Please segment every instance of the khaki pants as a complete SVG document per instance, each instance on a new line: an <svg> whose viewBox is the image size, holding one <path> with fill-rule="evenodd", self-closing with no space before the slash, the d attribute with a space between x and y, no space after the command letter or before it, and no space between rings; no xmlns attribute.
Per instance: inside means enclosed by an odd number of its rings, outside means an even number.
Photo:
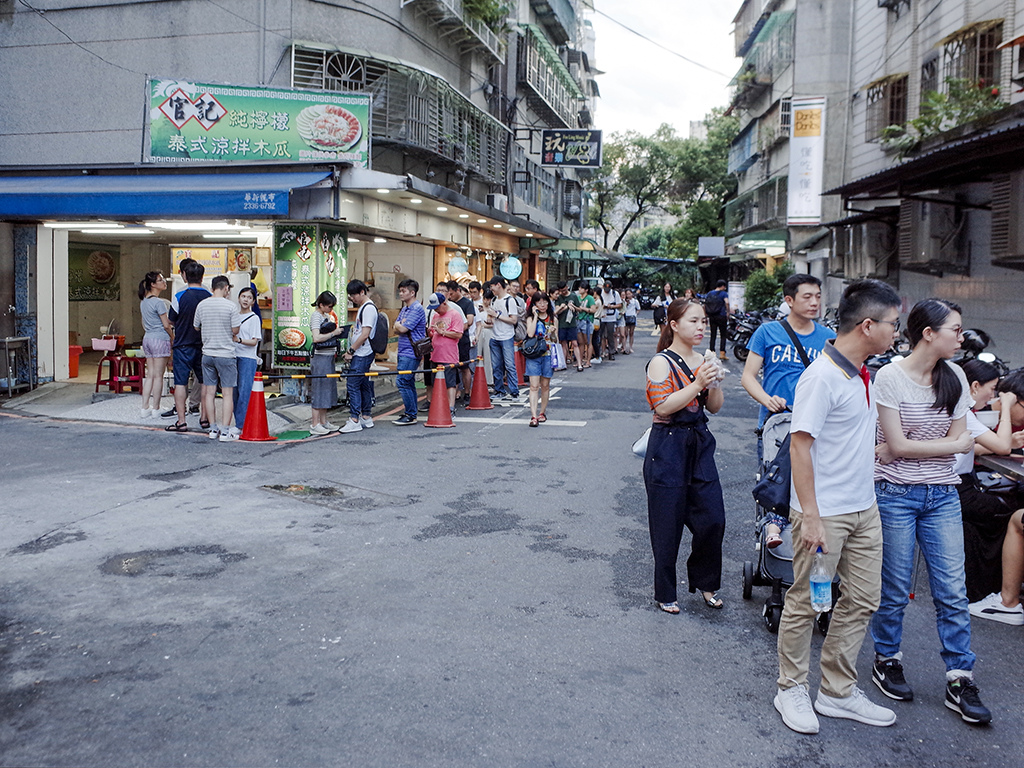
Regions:
<svg viewBox="0 0 1024 768"><path fill-rule="evenodd" d="M881 587L882 532L878 508L876 504L864 511L822 518L829 551L825 556L826 566L840 577L842 595L835 605L827 636L821 650L821 691L829 696L844 698L850 695L857 682L856 661L871 617L878 607ZM814 555L799 545L802 517L796 510L791 510L792 534L794 545L794 582L787 594L778 636L779 677L778 686L782 689L806 684L809 670L810 644L815 617L810 601L809 577Z"/></svg>

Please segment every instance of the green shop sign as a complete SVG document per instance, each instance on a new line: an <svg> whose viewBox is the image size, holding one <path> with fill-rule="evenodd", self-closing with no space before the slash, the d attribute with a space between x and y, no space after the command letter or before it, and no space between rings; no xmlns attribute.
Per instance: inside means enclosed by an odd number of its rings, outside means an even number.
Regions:
<svg viewBox="0 0 1024 768"><path fill-rule="evenodd" d="M331 291L338 300L335 310L340 325L347 323L347 230L336 226L312 223L291 223L274 225L273 310L273 355L275 368L308 368L312 351L310 317L314 309L312 305L321 291Z"/></svg>
<svg viewBox="0 0 1024 768"><path fill-rule="evenodd" d="M150 79L144 160L148 162L344 162L359 167L368 167L370 144L370 98L368 94L351 94L258 87L217 85L158 79Z"/></svg>

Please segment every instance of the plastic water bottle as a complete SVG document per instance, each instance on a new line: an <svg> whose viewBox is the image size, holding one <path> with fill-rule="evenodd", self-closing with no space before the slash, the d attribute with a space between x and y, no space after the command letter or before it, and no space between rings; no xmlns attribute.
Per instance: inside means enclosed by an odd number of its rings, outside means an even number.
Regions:
<svg viewBox="0 0 1024 768"><path fill-rule="evenodd" d="M814 557L810 574L810 581L811 603L813 610L817 613L825 613L832 609L832 584L833 578L826 567L822 548L818 547Z"/></svg>

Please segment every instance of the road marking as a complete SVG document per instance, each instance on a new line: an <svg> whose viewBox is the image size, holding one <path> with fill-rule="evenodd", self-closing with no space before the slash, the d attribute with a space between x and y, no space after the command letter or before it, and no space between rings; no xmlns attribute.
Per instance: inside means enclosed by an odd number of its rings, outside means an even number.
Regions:
<svg viewBox="0 0 1024 768"><path fill-rule="evenodd" d="M501 418L489 417L477 417L459 416L457 415L454 420L456 425L463 423L502 424L509 424L523 426L528 426L528 421L524 419L500 417ZM543 426L559 426L581 428L587 425L587 421L576 421L548 419Z"/></svg>

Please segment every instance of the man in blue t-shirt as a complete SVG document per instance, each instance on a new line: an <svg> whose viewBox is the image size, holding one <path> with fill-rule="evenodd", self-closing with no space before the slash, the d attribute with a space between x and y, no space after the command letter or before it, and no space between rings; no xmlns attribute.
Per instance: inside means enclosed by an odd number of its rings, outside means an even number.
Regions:
<svg viewBox="0 0 1024 768"><path fill-rule="evenodd" d="M780 321L761 324L747 344L748 354L741 380L742 386L761 406L757 427L762 427L770 413L778 413L793 405L797 382L805 368L798 350ZM836 337L835 332L815 322L819 315L821 299L820 279L807 274L795 274L786 279L783 286L784 300L790 309L787 319L811 362L821 353L827 341Z"/></svg>

